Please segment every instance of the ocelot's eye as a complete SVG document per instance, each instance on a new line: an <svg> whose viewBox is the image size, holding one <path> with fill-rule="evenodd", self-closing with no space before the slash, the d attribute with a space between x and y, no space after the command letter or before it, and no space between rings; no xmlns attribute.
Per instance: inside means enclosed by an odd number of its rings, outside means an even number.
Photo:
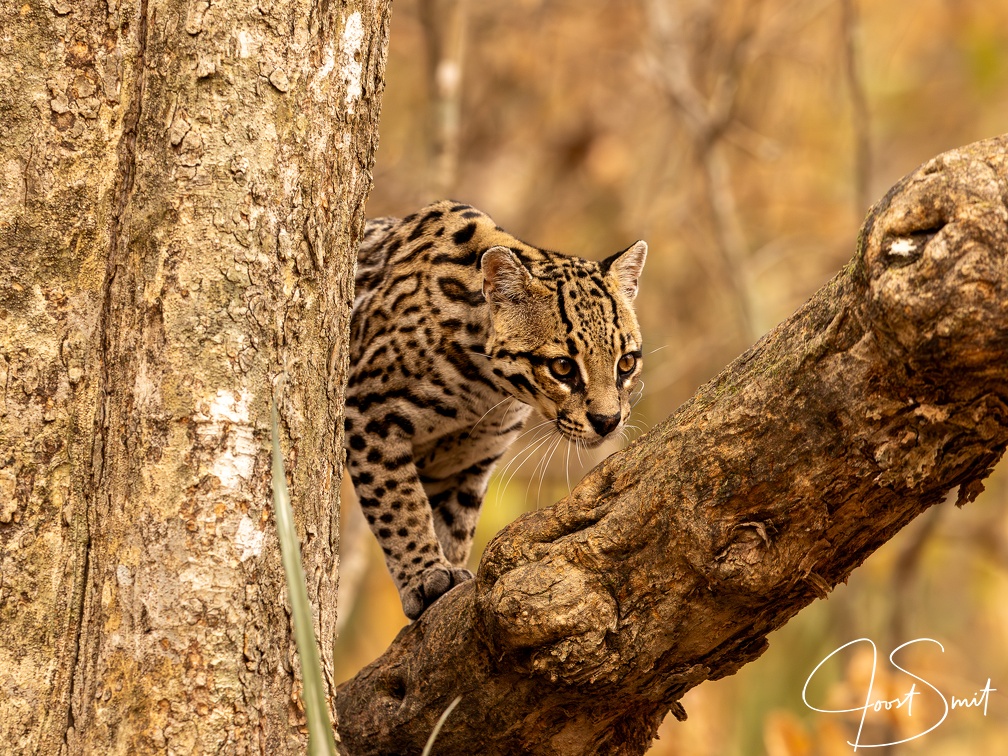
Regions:
<svg viewBox="0 0 1008 756"><path fill-rule="evenodd" d="M559 357L550 361L549 368L554 377L563 382L569 382L575 377L575 366L573 360L565 357Z"/></svg>
<svg viewBox="0 0 1008 756"><path fill-rule="evenodd" d="M617 370L621 376L626 376L633 372L637 364L637 356L631 352L623 355L617 363Z"/></svg>

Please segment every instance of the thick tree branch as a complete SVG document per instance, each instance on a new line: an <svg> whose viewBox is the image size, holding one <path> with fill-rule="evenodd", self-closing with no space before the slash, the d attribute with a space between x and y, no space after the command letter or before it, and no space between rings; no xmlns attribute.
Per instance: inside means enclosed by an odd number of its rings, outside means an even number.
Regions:
<svg viewBox="0 0 1008 756"><path fill-rule="evenodd" d="M418 753L441 711L459 694L462 700L437 739L441 753L642 753L668 710L682 717L679 699L694 685L731 674L766 650L765 636L830 590L909 521L958 487L959 504L972 500L1008 443L1008 135L945 153L902 180L870 211L851 262L791 318L772 331L654 430L592 471L569 496L551 508L523 516L499 533L483 555L477 579L453 591L400 634L387 652L337 691L340 733L348 753Z"/></svg>

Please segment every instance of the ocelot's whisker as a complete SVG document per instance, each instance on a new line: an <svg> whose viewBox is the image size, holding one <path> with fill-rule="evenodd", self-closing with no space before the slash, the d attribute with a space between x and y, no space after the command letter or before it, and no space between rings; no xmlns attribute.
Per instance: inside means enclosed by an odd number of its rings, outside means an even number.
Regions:
<svg viewBox="0 0 1008 756"><path fill-rule="evenodd" d="M525 454L525 459L517 466L520 468L531 454L530 449L538 442L549 436L549 430L544 434L536 434L546 426L551 425L551 421L544 420L539 423L523 431L511 444L512 448L516 447L519 441L529 435L534 434L532 439L529 440L524 447L519 450L497 474L498 481L504 477L513 464L515 464ZM502 493L506 485L498 489L498 494L497 503L499 504ZM514 468L516 473L518 468ZM528 456L525 452L529 452Z"/></svg>
<svg viewBox="0 0 1008 756"><path fill-rule="evenodd" d="M541 496L541 489L548 466L560 443L564 437L558 434L554 442L545 455L544 453L542 468L540 474L539 485L537 491L536 507L539 508Z"/></svg>
<svg viewBox="0 0 1008 756"><path fill-rule="evenodd" d="M535 431L542 428L544 426L549 425L553 422L549 420L544 420L539 423L535 425L530 428L526 429L512 442L512 447L519 441L526 436Z"/></svg>
<svg viewBox="0 0 1008 756"><path fill-rule="evenodd" d="M481 422L495 409L508 400L514 401L513 397L506 397L490 407L473 425L469 430L466 437L471 437L473 432L479 424Z"/></svg>
<svg viewBox="0 0 1008 756"><path fill-rule="evenodd" d="M631 409L643 398L645 382L641 379L638 383L630 397L630 405Z"/></svg>
<svg viewBox="0 0 1008 756"><path fill-rule="evenodd" d="M509 468L521 459L504 482L498 489L498 493L497 504L500 505L500 499L506 489L514 476L539 448L550 439L552 433L552 429L548 429L543 435L535 437L517 454L512 458L501 472L499 478L503 478L507 473Z"/></svg>
<svg viewBox="0 0 1008 756"><path fill-rule="evenodd" d="M567 492L569 496L571 491L570 478L569 468L570 464L570 458L571 440L567 438L567 443L565 465L565 471L567 487Z"/></svg>
<svg viewBox="0 0 1008 756"><path fill-rule="evenodd" d="M532 438L529 443L516 452L513 457L509 460L505 466L496 472L497 479L503 478L515 463L527 452L529 447L536 442L541 436ZM526 433L522 433L523 436Z"/></svg>
<svg viewBox="0 0 1008 756"><path fill-rule="evenodd" d="M536 443L550 436L548 431L534 437L510 459L503 469L498 474L498 478L503 478L507 473L511 466L528 453ZM543 425L541 425L530 430L535 430ZM521 434L524 436L529 432Z"/></svg>
<svg viewBox="0 0 1008 756"><path fill-rule="evenodd" d="M544 436L538 437L526 447L528 453L524 455L524 459L513 470L504 484L501 490L506 489L510 484L512 480L524 464L536 454L539 450L551 440L553 432L551 428ZM525 494L525 499L527 502L528 492L528 487ZM530 480L534 477L534 470Z"/></svg>
<svg viewBox="0 0 1008 756"><path fill-rule="evenodd" d="M501 421L498 428L498 435L502 435L505 422L510 411L513 407L516 401L514 397L510 397L510 402L508 406L503 414Z"/></svg>
<svg viewBox="0 0 1008 756"><path fill-rule="evenodd" d="M645 432L645 429L635 421L636 422L627 422L624 427L624 430L633 430L639 435ZM627 439L628 443L631 440L628 435Z"/></svg>

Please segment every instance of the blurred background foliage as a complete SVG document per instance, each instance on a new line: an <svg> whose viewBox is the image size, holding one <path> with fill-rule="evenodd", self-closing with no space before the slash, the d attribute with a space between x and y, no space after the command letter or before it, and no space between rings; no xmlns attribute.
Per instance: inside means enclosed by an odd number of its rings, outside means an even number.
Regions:
<svg viewBox="0 0 1008 756"><path fill-rule="evenodd" d="M513 234L538 245L598 259L643 237L651 247L637 304L645 341L644 396L634 411L632 436L661 420L769 328L785 318L851 258L859 225L870 205L904 174L943 150L1003 132L1008 121L1008 3L983 0L503 0L397 0L394 7L379 151L368 215L406 215L432 199L447 196L479 206ZM684 700L688 722L665 721L654 754L850 754L859 716L812 713L802 702L802 687L818 661L848 640L869 636L880 646L875 698L902 696L913 681L882 662L903 641L929 636L945 647L918 645L908 654L915 672L948 695L971 696L992 678L988 711L956 709L937 730L892 751L931 754L999 753L1008 745L1008 478L1002 465L978 500L960 511L948 503L919 518L857 570L850 580L771 636L767 654L732 677L693 689ZM381 653L406 622L377 547L346 498L340 595L341 631L334 650L341 680ZM561 447L547 466L543 450L517 445L513 462L498 472L484 505L472 567L489 537L524 510L551 504L611 447L588 459L569 458ZM836 709L863 704L872 659L859 651L823 668L812 690ZM940 698L921 695L913 718L870 714L862 742L895 741L941 713Z"/></svg>

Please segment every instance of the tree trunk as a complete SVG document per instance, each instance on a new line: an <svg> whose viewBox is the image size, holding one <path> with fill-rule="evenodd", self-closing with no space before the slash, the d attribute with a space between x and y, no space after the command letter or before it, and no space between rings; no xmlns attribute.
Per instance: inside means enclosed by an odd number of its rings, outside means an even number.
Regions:
<svg viewBox="0 0 1008 756"><path fill-rule="evenodd" d="M686 716L678 700L694 685L731 674L766 650L766 635L830 590L910 520L958 488L958 505L974 498L1008 442L1008 135L945 153L902 180L867 216L852 262L793 316L766 336L654 430L604 462L554 507L525 515L497 535L483 556L476 580L454 589L399 635L387 652L336 692L343 744L350 754L418 753L444 708L462 695L437 739L438 753L643 754L667 711Z"/></svg>
<svg viewBox="0 0 1008 756"><path fill-rule="evenodd" d="M0 601L0 743L20 753L302 753L304 722L270 497L269 399L278 395L289 473L325 665L331 683L331 642L336 603L338 485L342 466L342 396L355 244L370 184L387 43L388 0L351 0L341 3L156 1L0 2L7 32L0 44L0 115L7 130L0 148Z"/></svg>

